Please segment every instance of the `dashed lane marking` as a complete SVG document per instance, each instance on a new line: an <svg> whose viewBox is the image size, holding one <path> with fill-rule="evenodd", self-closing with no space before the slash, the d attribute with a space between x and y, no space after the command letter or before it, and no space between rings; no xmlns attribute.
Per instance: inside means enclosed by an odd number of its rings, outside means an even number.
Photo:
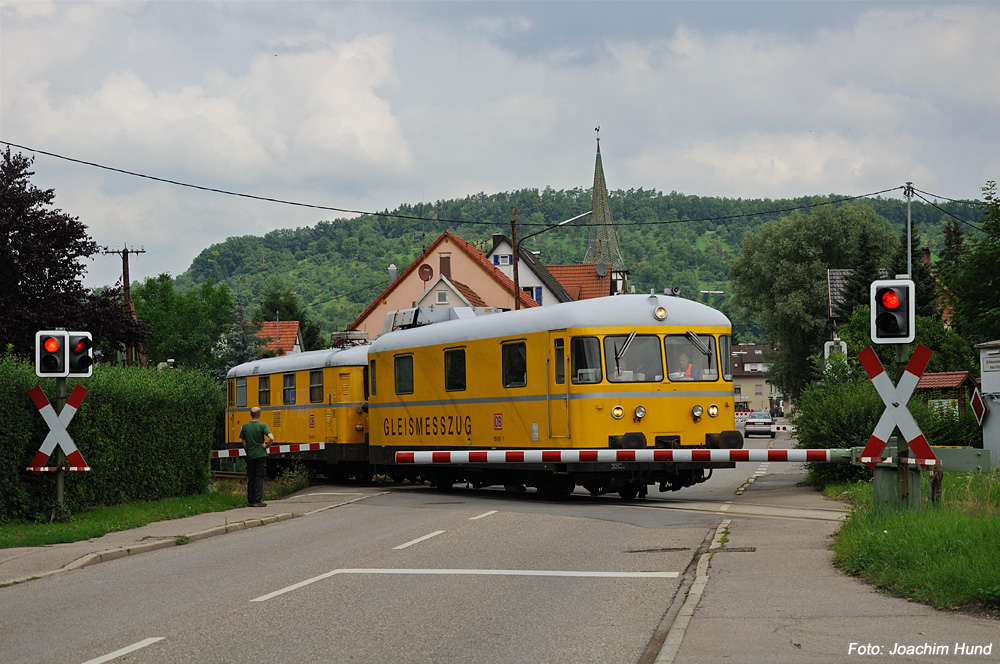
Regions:
<svg viewBox="0 0 1000 664"><path fill-rule="evenodd" d="M441 534L447 531L439 530L428 534L395 547L393 547L393 550L399 550L407 548L411 546L429 539Z"/></svg>
<svg viewBox="0 0 1000 664"><path fill-rule="evenodd" d="M337 569L283 588L251 600L255 602L262 602L333 576L343 574L398 575L440 575L449 576L468 575L491 576L535 576L585 578L675 578L679 576L679 572L648 571L632 572L546 570L461 569L398 569L358 568L356 569Z"/></svg>
<svg viewBox="0 0 1000 664"><path fill-rule="evenodd" d="M111 661L164 639L166 637L151 637L121 649L94 659L89 660L82 664L100 664Z"/></svg>

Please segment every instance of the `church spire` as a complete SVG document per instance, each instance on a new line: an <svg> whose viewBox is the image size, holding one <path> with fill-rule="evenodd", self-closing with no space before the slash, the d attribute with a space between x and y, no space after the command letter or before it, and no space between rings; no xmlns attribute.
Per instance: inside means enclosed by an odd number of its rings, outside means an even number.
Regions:
<svg viewBox="0 0 1000 664"><path fill-rule="evenodd" d="M598 132L596 161L592 197L592 211L588 236L588 245L584 260L584 264L608 264L619 283L618 293L623 288L627 272L618 244L612 220L600 149L599 125L594 131Z"/></svg>

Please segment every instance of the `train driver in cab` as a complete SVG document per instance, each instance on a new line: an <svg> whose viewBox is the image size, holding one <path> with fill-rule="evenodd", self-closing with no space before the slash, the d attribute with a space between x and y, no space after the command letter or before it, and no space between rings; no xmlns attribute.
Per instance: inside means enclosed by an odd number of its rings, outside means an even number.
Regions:
<svg viewBox="0 0 1000 664"><path fill-rule="evenodd" d="M683 351L678 358L678 363L676 371L669 377L674 380L701 380L701 372L699 368L691 362L687 353Z"/></svg>

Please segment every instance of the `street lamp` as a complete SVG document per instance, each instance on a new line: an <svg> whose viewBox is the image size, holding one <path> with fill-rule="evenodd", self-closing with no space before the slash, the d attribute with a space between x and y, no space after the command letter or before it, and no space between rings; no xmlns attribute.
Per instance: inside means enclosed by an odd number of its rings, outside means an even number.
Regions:
<svg viewBox="0 0 1000 664"><path fill-rule="evenodd" d="M514 306L515 310L519 310L520 306L520 295L518 266L519 262L519 250L520 242L518 241L516 229L516 208L512 207L511 212L512 243L513 247L513 271L514 293ZM593 211L588 211L552 226L547 227L523 237L522 241L545 232L570 223L591 215Z"/></svg>

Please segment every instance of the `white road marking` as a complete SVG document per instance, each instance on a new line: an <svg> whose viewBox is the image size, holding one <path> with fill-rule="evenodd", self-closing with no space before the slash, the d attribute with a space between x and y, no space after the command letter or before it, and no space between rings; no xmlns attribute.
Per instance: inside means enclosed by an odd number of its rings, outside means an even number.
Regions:
<svg viewBox="0 0 1000 664"><path fill-rule="evenodd" d="M618 572L596 571L537 570L451 569L417 569L357 568L355 569L337 569L251 600L255 602L262 602L321 580L340 574L405 575L472 575L495 576L533 576L591 578L677 578L680 572Z"/></svg>
<svg viewBox="0 0 1000 664"><path fill-rule="evenodd" d="M324 511L363 500L372 497L383 495L389 492L378 492L380 493L365 495L361 495L356 498L338 503L325 506L305 513L305 515L312 515ZM333 495L359 495L357 494L330 494ZM312 495L320 495L318 494L309 494Z"/></svg>
<svg viewBox="0 0 1000 664"><path fill-rule="evenodd" d="M400 550L429 539L438 535L442 534L447 531L439 530L395 547L393 547L393 550Z"/></svg>
<svg viewBox="0 0 1000 664"><path fill-rule="evenodd" d="M474 517L472 517L468 520L477 520L497 513L497 510L491 510L489 511Z"/></svg>
<svg viewBox="0 0 1000 664"><path fill-rule="evenodd" d="M769 463L762 463L758 468L756 472L755 471L755 476L760 476L765 475L768 469Z"/></svg>
<svg viewBox="0 0 1000 664"><path fill-rule="evenodd" d="M97 658L89 660L82 664L100 664L111 661L117 658L150 645L163 639L166 637L152 637Z"/></svg>

